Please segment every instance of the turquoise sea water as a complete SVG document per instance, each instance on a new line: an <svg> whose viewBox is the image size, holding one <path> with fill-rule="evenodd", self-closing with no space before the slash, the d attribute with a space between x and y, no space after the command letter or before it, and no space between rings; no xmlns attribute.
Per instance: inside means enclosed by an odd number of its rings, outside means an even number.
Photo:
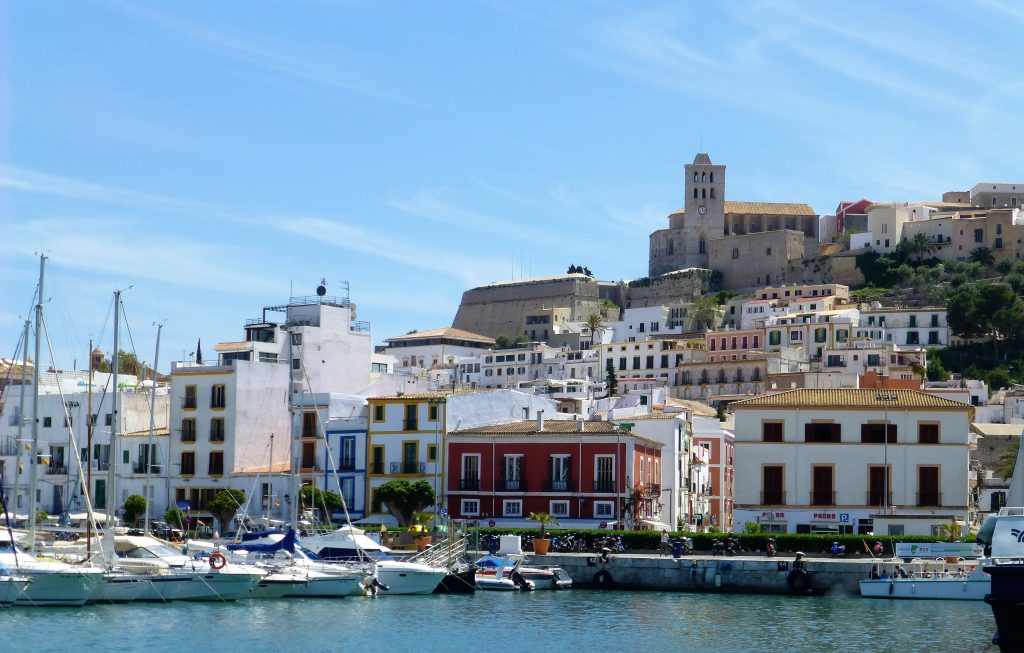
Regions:
<svg viewBox="0 0 1024 653"><path fill-rule="evenodd" d="M994 624L989 607L982 602L875 601L850 598L611 592L576 590L564 592L484 593L468 596L420 596L310 600L244 601L228 604L192 604L97 606L74 609L11 609L0 612L0 650L23 652L146 652L203 653L207 651L257 651L261 653L287 653L331 651L486 651L492 653L550 651L580 653L603 651L695 651L701 653L753 651L848 651L852 653L875 651L923 651L990 652Z"/></svg>

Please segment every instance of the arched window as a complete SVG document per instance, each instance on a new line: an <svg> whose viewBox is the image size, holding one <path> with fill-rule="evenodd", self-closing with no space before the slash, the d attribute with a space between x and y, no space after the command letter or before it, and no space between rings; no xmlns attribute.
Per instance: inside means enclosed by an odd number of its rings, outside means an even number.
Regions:
<svg viewBox="0 0 1024 653"><path fill-rule="evenodd" d="M701 189L701 195L702 199L705 198L706 198L706 189Z"/></svg>
<svg viewBox="0 0 1024 653"><path fill-rule="evenodd" d="M704 255L706 246L705 241L702 237L699 242L699 253Z"/></svg>
<svg viewBox="0 0 1024 653"><path fill-rule="evenodd" d="M694 170L693 177L693 181L694 183L698 182L698 173L695 171Z"/></svg>
<svg viewBox="0 0 1024 653"><path fill-rule="evenodd" d="M701 175L701 182L706 182L706 173L702 172Z"/></svg>
<svg viewBox="0 0 1024 653"><path fill-rule="evenodd" d="M711 189L710 187L710 196L713 200L715 197L715 190L713 186Z"/></svg>
<svg viewBox="0 0 1024 653"><path fill-rule="evenodd" d="M710 183L714 183L714 181L713 172L710 172L709 175L709 181Z"/></svg>
<svg viewBox="0 0 1024 653"><path fill-rule="evenodd" d="M698 197L698 189L695 187L693 190L693 195L694 199L697 199Z"/></svg>

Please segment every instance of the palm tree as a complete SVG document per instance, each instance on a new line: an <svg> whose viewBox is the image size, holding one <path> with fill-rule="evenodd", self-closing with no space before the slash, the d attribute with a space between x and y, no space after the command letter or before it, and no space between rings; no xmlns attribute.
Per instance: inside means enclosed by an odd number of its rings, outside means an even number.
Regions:
<svg viewBox="0 0 1024 653"><path fill-rule="evenodd" d="M994 263L995 259L990 248L984 246L980 246L971 251L968 259L969 261L978 263L986 267L991 267Z"/></svg>
<svg viewBox="0 0 1024 653"><path fill-rule="evenodd" d="M716 299L711 296L703 296L690 304L688 312L689 316L693 322L696 330L702 330L707 327L714 326L718 319L719 308Z"/></svg>
<svg viewBox="0 0 1024 653"><path fill-rule="evenodd" d="M596 342L595 339L596 334L602 333L605 329L601 315L597 313L592 313L585 318L584 323L589 329L591 331L592 339L592 345Z"/></svg>
<svg viewBox="0 0 1024 653"><path fill-rule="evenodd" d="M917 260L920 261L926 256L932 254L937 248L936 244L924 233L918 233L913 236L909 243L909 251L916 255Z"/></svg>

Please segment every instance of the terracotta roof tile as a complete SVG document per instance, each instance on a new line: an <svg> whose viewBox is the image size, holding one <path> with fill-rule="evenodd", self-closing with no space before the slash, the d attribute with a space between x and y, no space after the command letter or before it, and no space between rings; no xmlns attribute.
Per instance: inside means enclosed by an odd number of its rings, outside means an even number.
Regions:
<svg viewBox="0 0 1024 653"><path fill-rule="evenodd" d="M579 432L579 424L577 420L544 420L543 430L537 431L537 420L521 420L460 430L448 433L446 437L457 436L513 437L532 436L542 437L553 436L560 436L577 437L581 435L615 437L617 430L615 423L604 421L596 421L584 420L584 432ZM664 444L638 435L623 429L618 432L623 436L628 436L642 441L650 446L662 447Z"/></svg>
<svg viewBox="0 0 1024 653"><path fill-rule="evenodd" d="M887 406L891 408L934 408L971 409L969 404L913 390L835 389L795 389L733 402L729 407L733 409L740 409L762 407L784 407L873 408L882 409Z"/></svg>
<svg viewBox="0 0 1024 653"><path fill-rule="evenodd" d="M495 340L487 336L449 327L416 332L385 339L389 342L428 338L436 338L441 337L453 339L466 340L490 344L494 344Z"/></svg>
<svg viewBox="0 0 1024 653"><path fill-rule="evenodd" d="M811 216L818 215L810 205L798 203L754 202L733 201L725 200L724 214L782 215ZM685 209L681 208L673 214L685 214Z"/></svg>

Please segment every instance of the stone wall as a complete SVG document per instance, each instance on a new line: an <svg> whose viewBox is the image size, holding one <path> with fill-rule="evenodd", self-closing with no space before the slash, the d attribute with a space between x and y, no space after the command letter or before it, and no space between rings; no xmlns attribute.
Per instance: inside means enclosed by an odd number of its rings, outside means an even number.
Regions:
<svg viewBox="0 0 1024 653"><path fill-rule="evenodd" d="M573 578L573 587L639 590L792 594L788 580L794 566L792 554L784 554L776 558L740 556L697 557L688 556L677 559L650 555L612 555L607 563L596 555L570 554L553 554L545 556L531 556L534 564L559 566ZM810 583L811 593L859 595L859 581L867 576L874 561L870 559L860 560L834 559L805 559L805 567Z"/></svg>
<svg viewBox="0 0 1024 653"><path fill-rule="evenodd" d="M656 277L648 277L631 281L625 289L624 308L638 308L689 303L709 291L712 275L709 269L691 268Z"/></svg>
<svg viewBox="0 0 1024 653"><path fill-rule="evenodd" d="M755 287L785 282L789 263L802 259L805 253L805 237L802 232L790 230L776 230L729 237L710 242L710 268L721 274L721 288L730 289Z"/></svg>

